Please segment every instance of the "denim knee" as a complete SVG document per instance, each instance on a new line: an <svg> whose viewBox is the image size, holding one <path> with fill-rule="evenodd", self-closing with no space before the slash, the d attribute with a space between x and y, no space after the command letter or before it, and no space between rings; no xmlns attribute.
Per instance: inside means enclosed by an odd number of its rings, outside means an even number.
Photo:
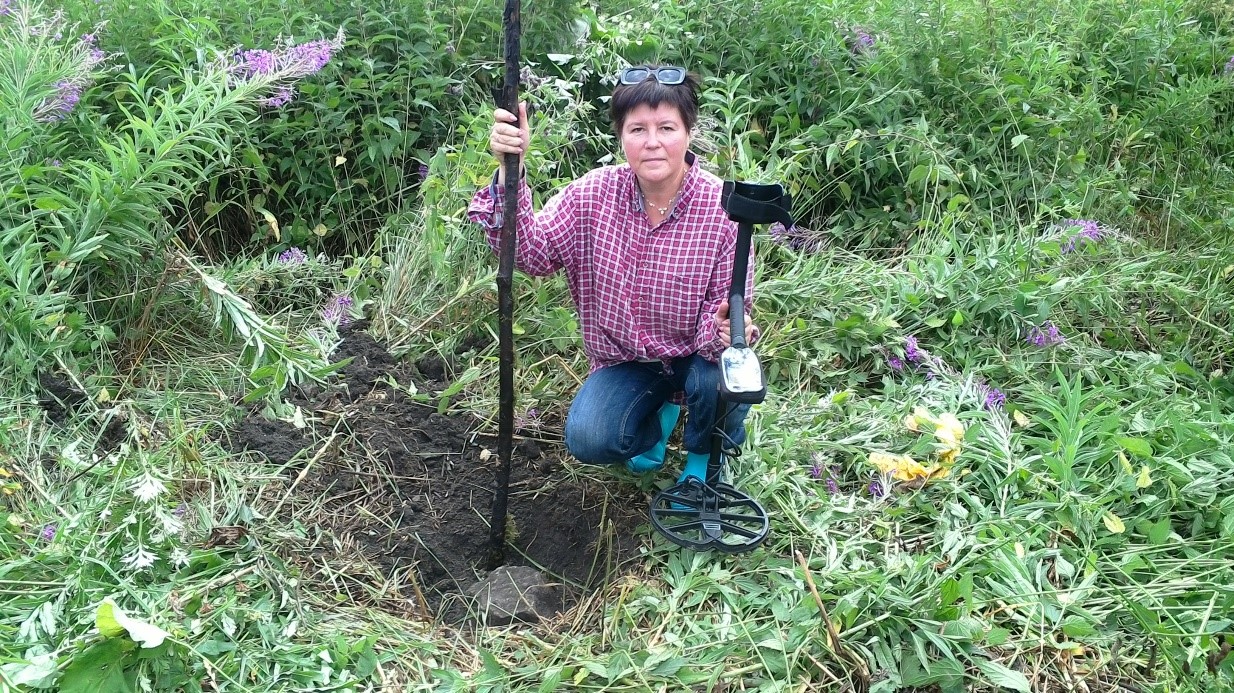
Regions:
<svg viewBox="0 0 1234 693"><path fill-rule="evenodd" d="M577 418L568 416L565 427L565 443L568 453L581 462L592 464L612 464L626 460L627 455L623 455L613 436L614 431L591 425L576 423Z"/></svg>
<svg viewBox="0 0 1234 693"><path fill-rule="evenodd" d="M634 454L632 440L626 440L620 423L604 416L597 416L585 407L572 406L567 416L564 434L564 441L568 452L581 462L592 464L612 464L623 462Z"/></svg>

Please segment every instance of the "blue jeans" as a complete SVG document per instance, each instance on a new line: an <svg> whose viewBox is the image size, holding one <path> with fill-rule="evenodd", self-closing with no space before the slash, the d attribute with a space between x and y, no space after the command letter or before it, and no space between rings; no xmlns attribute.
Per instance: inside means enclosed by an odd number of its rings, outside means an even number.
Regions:
<svg viewBox="0 0 1234 693"><path fill-rule="evenodd" d="M659 408L679 392L684 392L687 415L684 434L686 452L710 454L717 406L726 404L719 399L719 366L695 354L671 360L671 373L666 373L662 363L633 361L602 368L596 371L584 382L570 408L565 425L565 443L570 454L582 462L596 464L618 464L650 450L662 437L658 415ZM724 423L724 431L736 446L745 440L744 420L750 408L748 404L732 405Z"/></svg>

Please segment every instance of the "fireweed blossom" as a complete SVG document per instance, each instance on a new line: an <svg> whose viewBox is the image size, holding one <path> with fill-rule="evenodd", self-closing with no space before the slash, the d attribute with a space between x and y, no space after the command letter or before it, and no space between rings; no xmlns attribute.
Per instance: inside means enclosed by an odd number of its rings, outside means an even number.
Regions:
<svg viewBox="0 0 1234 693"><path fill-rule="evenodd" d="M337 294L330 301L321 311L321 316L324 322L335 324L340 327L345 326L352 322L347 309L353 305L353 299L349 296L345 294Z"/></svg>
<svg viewBox="0 0 1234 693"><path fill-rule="evenodd" d="M801 226L797 225L787 228L778 221L770 225L768 232L774 242L794 250L810 254L818 252L824 248L824 241L820 234Z"/></svg>
<svg viewBox="0 0 1234 693"><path fill-rule="evenodd" d="M919 364L925 361L927 354L919 348L918 342L916 338L908 335L905 339L905 356L911 363Z"/></svg>
<svg viewBox="0 0 1234 693"><path fill-rule="evenodd" d="M297 265L302 264L308 261L308 255L302 250L294 246L282 252L277 257L277 261L281 264Z"/></svg>
<svg viewBox="0 0 1234 693"><path fill-rule="evenodd" d="M876 38L865 29L859 26L855 26L850 29L848 44L850 52L853 56L872 55L876 52Z"/></svg>
<svg viewBox="0 0 1234 693"><path fill-rule="evenodd" d="M230 61L222 66L232 86L263 80L268 81L274 90L272 94L260 100L260 104L269 108L277 108L287 104L294 98L296 91L292 82L317 73L327 65L333 56L342 49L344 42L344 33L341 26L334 38L329 40L322 39L294 45L285 39L280 39L273 50L260 49L236 50Z"/></svg>
<svg viewBox="0 0 1234 693"><path fill-rule="evenodd" d="M1069 219L1058 224L1053 228L1058 232L1068 236L1060 251L1065 254L1073 252L1079 244L1097 243L1114 234L1112 229L1093 220ZM1072 232L1078 228L1078 232Z"/></svg>
<svg viewBox="0 0 1234 693"><path fill-rule="evenodd" d="M0 0L0 17L6 16L12 13L11 6L11 0Z"/></svg>
<svg viewBox="0 0 1234 693"><path fill-rule="evenodd" d="M1042 348L1053 346L1063 343L1065 339L1061 334L1058 327L1051 321L1047 321L1040 326L1031 328L1025 340L1031 345Z"/></svg>
<svg viewBox="0 0 1234 693"><path fill-rule="evenodd" d="M48 123L63 120L73 111L80 101L84 92L93 82L93 75L106 60L107 56L97 45L97 34L89 33L81 36L69 49L71 57L68 73L54 83L54 93L44 98L36 108L33 115L36 121ZM58 12L37 30L43 32L54 31L56 37L62 36L63 30L63 15Z"/></svg>

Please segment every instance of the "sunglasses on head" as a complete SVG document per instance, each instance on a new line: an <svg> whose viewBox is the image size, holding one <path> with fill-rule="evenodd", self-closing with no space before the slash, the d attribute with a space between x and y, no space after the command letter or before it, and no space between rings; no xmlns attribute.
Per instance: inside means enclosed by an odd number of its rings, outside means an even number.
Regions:
<svg viewBox="0 0 1234 693"><path fill-rule="evenodd" d="M666 66L655 68L642 66L626 68L620 73L620 83L624 85L634 85L644 82L649 76L654 75L657 82L662 85L678 85L684 83L687 72L685 68L674 66Z"/></svg>

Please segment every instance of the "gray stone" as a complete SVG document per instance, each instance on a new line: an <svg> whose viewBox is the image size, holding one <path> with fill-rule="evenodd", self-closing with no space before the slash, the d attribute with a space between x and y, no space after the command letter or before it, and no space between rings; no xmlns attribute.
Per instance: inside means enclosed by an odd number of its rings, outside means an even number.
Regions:
<svg viewBox="0 0 1234 693"><path fill-rule="evenodd" d="M466 593L473 599L473 605L478 616L487 626L505 626L515 621L526 622L537 622L557 614L562 604L560 585L551 582L537 570L522 566L503 566L494 570L484 579L469 588Z"/></svg>

